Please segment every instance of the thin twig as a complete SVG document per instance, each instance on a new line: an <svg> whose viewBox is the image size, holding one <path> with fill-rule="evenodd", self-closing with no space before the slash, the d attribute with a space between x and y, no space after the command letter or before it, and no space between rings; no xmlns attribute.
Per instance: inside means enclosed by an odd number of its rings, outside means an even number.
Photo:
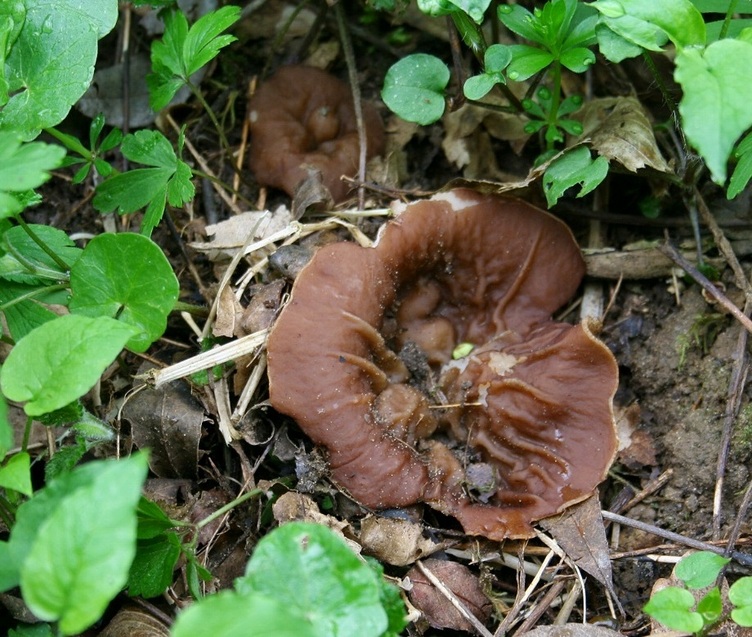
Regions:
<svg viewBox="0 0 752 637"><path fill-rule="evenodd" d="M747 331L752 332L752 320L747 316L734 304L708 279L686 259L669 243L665 243L660 246L660 250L682 269L719 303L741 323Z"/></svg>
<svg viewBox="0 0 752 637"><path fill-rule="evenodd" d="M358 180L360 184L358 188L358 204L360 209L364 209L365 191L362 184L365 180L367 155L367 137L363 117L361 97L353 48L345 19L342 3L338 2L334 8L340 37L348 70L348 74L357 126L359 146Z"/></svg>
<svg viewBox="0 0 752 637"><path fill-rule="evenodd" d="M728 542L723 555L729 556L733 553L732 548L735 544L740 534L741 526L747 519L747 513L752 503L752 480L750 480L738 511L734 525L729 535Z"/></svg>
<svg viewBox="0 0 752 637"><path fill-rule="evenodd" d="M659 527L604 510L602 513L604 519L631 527L663 538L676 543L700 550L707 551L723 555L724 549L709 543L684 536L680 534L665 530ZM752 555L735 551L729 551L728 556L745 566L752 566Z"/></svg>

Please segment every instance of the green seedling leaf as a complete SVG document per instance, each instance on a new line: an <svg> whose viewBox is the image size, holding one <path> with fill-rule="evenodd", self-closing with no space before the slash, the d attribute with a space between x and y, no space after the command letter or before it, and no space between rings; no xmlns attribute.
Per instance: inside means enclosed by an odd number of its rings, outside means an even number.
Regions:
<svg viewBox="0 0 752 637"><path fill-rule="evenodd" d="M733 584L729 589L728 596L730 601L735 607L731 613L732 619L739 625L745 627L752 627L752 577L743 577Z"/></svg>
<svg viewBox="0 0 752 637"><path fill-rule="evenodd" d="M189 83L192 75L216 56L220 50L237 39L233 36L220 34L234 24L240 18L240 8L235 6L226 6L202 16L190 29L185 14L178 10L171 11L165 18L165 33L162 41L153 41L151 56L153 73L146 78L150 94L150 105L156 111L163 109L172 99L178 90Z"/></svg>
<svg viewBox="0 0 752 637"><path fill-rule="evenodd" d="M13 447L14 438L13 434L13 430L8 419L8 407L4 397L0 393L0 462L4 459L9 450Z"/></svg>
<svg viewBox="0 0 752 637"><path fill-rule="evenodd" d="M730 560L714 553L706 551L699 551L682 558L676 566L674 574L680 580L690 589L699 589L707 587L714 583L723 568Z"/></svg>
<svg viewBox="0 0 752 637"><path fill-rule="evenodd" d="M16 129L26 141L36 137L42 129L56 125L64 119L71 107L85 92L92 80L97 53L97 41L114 27L118 14L117 0L91 0L83 4L78 0L25 0L26 15L19 32L15 26L16 36L5 61L7 91L11 96L0 113L0 129Z"/></svg>
<svg viewBox="0 0 752 637"><path fill-rule="evenodd" d="M24 409L28 416L37 416L62 407L82 396L91 388L133 335L133 327L107 317L91 318L85 316L65 315L41 325L17 343L8 356L0 374L0 385L5 396L11 400L26 402Z"/></svg>
<svg viewBox="0 0 752 637"><path fill-rule="evenodd" d="M508 65L512 59L512 54L509 46L501 45L491 45L486 51L484 55L484 73L468 78L464 84L463 91L467 98L473 100L478 100L485 96L496 84L506 84L503 71Z"/></svg>
<svg viewBox="0 0 752 637"><path fill-rule="evenodd" d="M148 469L146 455L140 454L121 460L109 460L95 463L94 482L80 487L63 497L59 504L41 524L30 551L21 568L21 589L25 601L35 615L45 621L57 621L60 630L65 636L80 633L98 620L109 603L126 584L129 570L135 554L136 536L136 516L135 509Z"/></svg>
<svg viewBox="0 0 752 637"><path fill-rule="evenodd" d="M171 632L171 637L203 637L207 635L214 637L293 637L323 637L328 634L314 627L309 620L301 616L295 607L290 605L288 599L277 599L260 594L240 595L232 591L224 591L201 600L179 614Z"/></svg>
<svg viewBox="0 0 752 637"><path fill-rule="evenodd" d="M138 540L136 550L136 555L130 569L127 586L129 595L147 598L155 597L162 594L172 583L174 570L181 553L179 536L173 532L168 532L146 540Z"/></svg>
<svg viewBox="0 0 752 637"><path fill-rule="evenodd" d="M705 24L701 13L697 10L690 0L598 0L589 5L601 12L601 22L619 36L636 45L651 50L660 50L667 37L678 47L701 46L706 42Z"/></svg>
<svg viewBox="0 0 752 637"><path fill-rule="evenodd" d="M440 119L443 114L445 106L444 93L450 78L449 68L436 57L425 54L413 54L400 60L390 67L386 74L381 95L386 105L402 119L424 125L433 123Z"/></svg>
<svg viewBox="0 0 752 637"><path fill-rule="evenodd" d="M607 174L609 163L605 157L598 157L593 161L588 148L581 146L565 153L550 164L543 177L543 187L549 207L554 205L568 188L578 185L582 186L576 197L581 197L590 192L601 183Z"/></svg>
<svg viewBox="0 0 752 637"><path fill-rule="evenodd" d="M57 478L63 474L70 473L83 457L88 450L85 440L81 436L77 436L74 445L69 445L61 447L45 465L45 478L47 482Z"/></svg>
<svg viewBox="0 0 752 637"><path fill-rule="evenodd" d="M636 57L642 54L643 47L627 40L622 37L609 28L606 23L599 23L596 27L595 31L600 51L606 59L614 63L619 63L625 59Z"/></svg>
<svg viewBox="0 0 752 637"><path fill-rule="evenodd" d="M690 610L696 604L693 595L685 589L671 586L654 593L649 601L644 607L644 611L658 622L671 629L691 633L698 633L705 625L701 614Z"/></svg>
<svg viewBox="0 0 752 637"><path fill-rule="evenodd" d="M542 49L526 45L513 45L510 47L512 54L512 60L509 65L507 72L508 77L515 81L524 81L550 65L554 61L554 56L549 52Z"/></svg>
<svg viewBox="0 0 752 637"><path fill-rule="evenodd" d="M165 255L155 243L145 236L131 233L99 235L90 242L72 269L70 277L71 295L69 306L72 313L92 317L110 317L134 328L134 334L128 341L127 346L134 351L143 352L165 331L168 313L173 309L179 293L179 284Z"/></svg>
<svg viewBox="0 0 752 637"><path fill-rule="evenodd" d="M752 110L748 107L752 97L752 44L737 40L726 39L711 44L705 49L686 49L677 53L675 79L682 85L683 95L679 107L686 136L706 162L715 183L722 184L726 181L726 163L736 141L752 124Z"/></svg>
<svg viewBox="0 0 752 637"><path fill-rule="evenodd" d="M248 595L255 593L286 601L287 607L308 619L320 635L358 635L362 637L379 636L387 629L388 620L380 599L380 585L377 575L350 550L345 543L328 528L320 525L294 522L282 526L266 536L259 542L243 576L235 583L239 593Z"/></svg>
<svg viewBox="0 0 752 637"><path fill-rule="evenodd" d="M696 611L701 614L706 624L711 624L718 620L723 612L723 604L720 591L718 587L714 587L698 602Z"/></svg>
<svg viewBox="0 0 752 637"><path fill-rule="evenodd" d="M22 143L20 137L12 132L4 132L0 131L0 218L5 218L17 214L23 210L25 204L18 194L41 185L51 177L49 171L59 166L62 162L66 151L61 147L40 142Z"/></svg>
<svg viewBox="0 0 752 637"><path fill-rule="evenodd" d="M177 156L169 141L158 131L144 130L124 137L121 148L123 155L131 161L153 167L152 168L136 169L113 176L100 185L93 200L94 206L103 213L115 210L122 214L131 213L148 206L148 210L143 223L142 233L149 236L158 223L164 211L165 200L174 206L181 206L194 197L195 189L190 180L192 175L190 167Z"/></svg>
<svg viewBox="0 0 752 637"><path fill-rule="evenodd" d="M591 65L595 63L595 55L590 49L583 47L575 47L562 52L560 59L562 65L573 72L578 73L584 73Z"/></svg>
<svg viewBox="0 0 752 637"><path fill-rule="evenodd" d="M25 452L21 452L14 455L8 459L4 466L0 466L0 487L13 490L29 497L33 492L31 483L30 466L30 455Z"/></svg>
<svg viewBox="0 0 752 637"><path fill-rule="evenodd" d="M139 502L137 510L138 522L138 540L144 540L151 539L163 534L176 526L176 522L170 519L158 505L144 497L142 497Z"/></svg>

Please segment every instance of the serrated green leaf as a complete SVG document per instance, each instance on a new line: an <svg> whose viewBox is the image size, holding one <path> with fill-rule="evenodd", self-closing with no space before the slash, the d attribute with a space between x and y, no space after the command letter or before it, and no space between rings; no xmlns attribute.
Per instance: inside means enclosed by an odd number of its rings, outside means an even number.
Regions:
<svg viewBox="0 0 752 637"><path fill-rule="evenodd" d="M33 491L31 482L30 467L30 455L26 452L20 452L10 457L0 469L0 487L13 490L30 497Z"/></svg>
<svg viewBox="0 0 752 637"><path fill-rule="evenodd" d="M107 460L96 463L95 480L65 496L41 525L30 551L21 568L21 588L25 602L36 616L46 621L57 621L60 630L65 636L80 633L98 620L108 604L126 584L129 569L135 555L136 535L136 518L135 509L148 468L145 455L141 454L120 460Z"/></svg>
<svg viewBox="0 0 752 637"><path fill-rule="evenodd" d="M695 633L699 632L704 624L702 616L698 613L691 610L696 601L690 592L682 588L669 586L653 594L649 601L644 607L644 611L654 619L668 628L684 632Z"/></svg>
<svg viewBox="0 0 752 637"><path fill-rule="evenodd" d="M190 28L184 44L183 55L187 72L189 76L215 58L221 49L237 40L233 35L219 35L240 19L240 7L229 5L206 14L197 20Z"/></svg>
<svg viewBox="0 0 752 637"><path fill-rule="evenodd" d="M543 187L549 207L554 205L567 189L578 185L582 186L576 197L581 197L590 192L601 183L608 173L608 160L604 157L598 157L593 160L587 147L580 146L567 152L559 158L553 161L544 173L543 182Z"/></svg>
<svg viewBox="0 0 752 637"><path fill-rule="evenodd" d="M78 0L27 0L25 20L6 60L6 77L11 97L0 113L0 129L15 129L27 140L36 137L41 130L55 125L64 119L71 107L85 92L92 80L97 53L97 40L112 29L118 17L118 4L116 0L91 0L85 3Z"/></svg>
<svg viewBox="0 0 752 637"><path fill-rule="evenodd" d="M36 416L62 407L82 396L94 385L108 365L112 362L132 335L134 328L121 322L106 317L92 318L83 316L65 315L41 325L19 341L9 354L0 373L0 384L6 397L12 400L26 403L24 408L28 416Z"/></svg>
<svg viewBox="0 0 752 637"><path fill-rule="evenodd" d="M128 341L128 347L136 351L145 351L152 342L161 336L165 329L168 315L173 308L179 293L179 284L168 261L159 246L145 236L131 233L98 235L88 244L81 257L70 271L71 296L69 307L73 314L94 317L110 317L132 327L134 334Z"/></svg>
<svg viewBox="0 0 752 637"><path fill-rule="evenodd" d="M167 532L146 540L138 540L136 548L136 554L130 569L127 586L129 595L134 596L139 596L146 599L160 595L172 584L173 572L181 553L179 537L173 532Z"/></svg>
<svg viewBox="0 0 752 637"><path fill-rule="evenodd" d="M711 44L705 49L684 49L677 54L675 78L682 87L683 96L679 105L684 131L691 144L696 148L707 164L715 183L722 184L726 181L726 164L736 140L752 125L752 111L749 107L752 96L752 44L742 41L725 39Z"/></svg>
<svg viewBox="0 0 752 637"><path fill-rule="evenodd" d="M152 130L142 130L124 137L121 146L121 150L124 156L131 161L149 166L174 169L178 160L172 145L168 139L158 131Z"/></svg>
<svg viewBox="0 0 752 637"><path fill-rule="evenodd" d="M327 633L316 628L308 618L301 616L295 607L291 607L288 601L258 594L248 595L239 595L232 591L223 591L217 594L209 596L194 604L179 614L171 632L171 637L201 637L207 635L214 637L311 637L326 637Z"/></svg>
<svg viewBox="0 0 752 637"><path fill-rule="evenodd" d="M380 636L387 628L388 620L380 599L380 586L376 574L354 554L341 539L325 526L294 522L282 526L266 536L259 542L247 566L245 575L236 582L237 591L243 595L260 594L286 601L287 606L311 621L320 635L358 635L362 637Z"/></svg>
<svg viewBox="0 0 752 637"><path fill-rule="evenodd" d="M412 54L393 64L386 74L381 95L386 105L402 119L424 125L433 123L443 116L445 105L444 92L451 76L448 67L436 57L425 54Z"/></svg>
<svg viewBox="0 0 752 637"><path fill-rule="evenodd" d="M705 24L702 15L689 0L598 0L589 5L600 11L602 15L602 22L618 35L628 41L650 50L659 50L662 46L660 37L655 34L657 28L678 47L701 46L706 42Z"/></svg>
<svg viewBox="0 0 752 637"><path fill-rule="evenodd" d="M137 507L138 527L138 532L137 536L139 540L147 540L158 536L175 527L175 522L169 518L157 504L142 496Z"/></svg>
<svg viewBox="0 0 752 637"><path fill-rule="evenodd" d="M15 194L40 186L50 178L49 171L59 166L65 155L65 148L40 142L22 143L19 136L12 132L0 132L0 219L19 213L24 207L23 202Z"/></svg>

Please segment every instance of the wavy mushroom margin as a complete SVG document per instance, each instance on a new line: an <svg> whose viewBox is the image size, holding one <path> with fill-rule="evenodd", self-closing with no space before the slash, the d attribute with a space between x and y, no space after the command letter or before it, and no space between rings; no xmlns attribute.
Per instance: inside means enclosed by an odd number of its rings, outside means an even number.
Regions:
<svg viewBox="0 0 752 637"><path fill-rule="evenodd" d="M618 382L618 368L611 351L586 326L555 322L551 315L575 294L584 274L584 262L570 230L556 218L522 201L458 188L412 204L394 206L398 218L386 224L372 248L344 242L320 248L295 281L290 300L273 327L268 343L270 402L276 410L293 418L312 440L326 449L333 480L360 504L377 509L402 507L422 502L459 520L466 533L496 539L532 537L533 523L589 496L605 477L615 457L617 442L612 403ZM456 360L451 356L459 344L472 344L470 353Z"/></svg>

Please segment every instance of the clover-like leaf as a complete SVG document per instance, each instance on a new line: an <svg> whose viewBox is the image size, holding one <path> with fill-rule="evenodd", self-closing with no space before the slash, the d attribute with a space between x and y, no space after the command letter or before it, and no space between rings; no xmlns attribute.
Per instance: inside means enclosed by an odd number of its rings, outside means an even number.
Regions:
<svg viewBox="0 0 752 637"><path fill-rule="evenodd" d="M386 74L381 95L385 103L390 109L404 120L425 125L433 123L443 116L445 105L444 93L450 78L449 68L439 59L429 54L412 54L393 64Z"/></svg>
<svg viewBox="0 0 752 637"><path fill-rule="evenodd" d="M128 347L136 351L145 351L152 342L161 336L165 329L168 315L173 308L179 292L179 284L165 255L155 243L145 236L131 233L99 235L90 242L72 269L70 278L71 296L69 307L72 313L94 317L112 317L125 324L132 326L134 332L128 342Z"/></svg>
<svg viewBox="0 0 752 637"><path fill-rule="evenodd" d="M687 590L677 587L669 586L654 593L644 608L645 612L660 623L669 628L683 632L696 633L700 631L704 624L702 614L690 610L695 604L694 596Z"/></svg>
<svg viewBox="0 0 752 637"><path fill-rule="evenodd" d="M752 97L752 44L739 40L725 39L713 43L704 49L690 48L682 50L677 54L675 78L682 86L683 96L679 105L684 131L689 141L698 151L705 161L715 182L722 185L725 181L727 172L726 163L737 139L752 125L752 111L749 107Z"/></svg>
<svg viewBox="0 0 752 637"><path fill-rule="evenodd" d="M729 589L728 594L729 600L736 607L731 611L731 616L734 621L741 626L746 627L752 627L752 577L748 576L736 581Z"/></svg>
<svg viewBox="0 0 752 637"><path fill-rule="evenodd" d="M676 577L683 582L689 589L699 589L704 588L710 585L716 580L724 565L728 563L730 559L724 557L708 551L699 551L682 558L677 565L674 572Z"/></svg>

